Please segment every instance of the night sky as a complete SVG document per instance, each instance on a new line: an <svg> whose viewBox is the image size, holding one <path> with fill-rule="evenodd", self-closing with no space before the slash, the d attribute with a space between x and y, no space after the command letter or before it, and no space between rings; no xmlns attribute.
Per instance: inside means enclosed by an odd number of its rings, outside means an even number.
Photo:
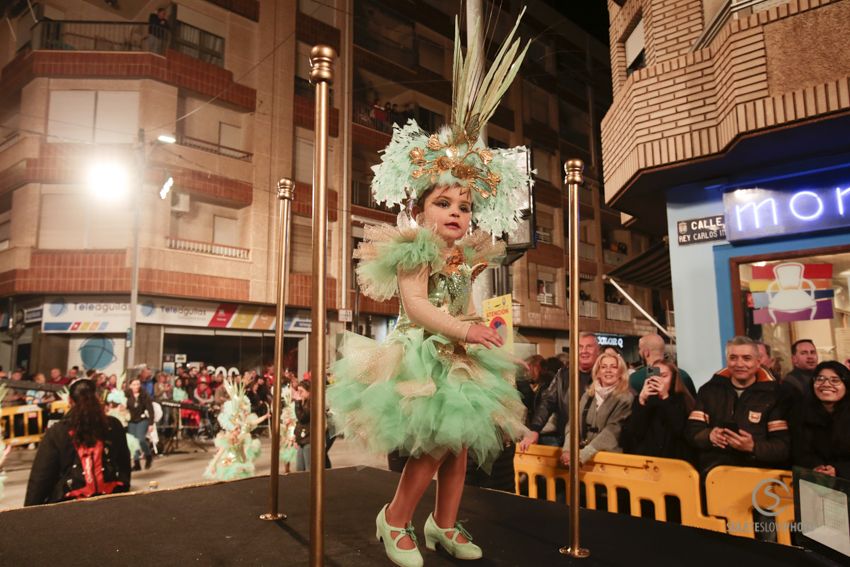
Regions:
<svg viewBox="0 0 850 567"><path fill-rule="evenodd" d="M587 31L607 45L608 41L608 13L606 0L537 0L544 2Z"/></svg>

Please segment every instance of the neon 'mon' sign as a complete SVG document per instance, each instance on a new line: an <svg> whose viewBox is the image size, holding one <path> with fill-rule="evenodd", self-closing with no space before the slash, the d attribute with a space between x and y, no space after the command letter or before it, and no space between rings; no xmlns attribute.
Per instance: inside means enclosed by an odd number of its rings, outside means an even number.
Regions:
<svg viewBox="0 0 850 567"><path fill-rule="evenodd" d="M726 231L728 241L744 240L789 234L826 230L850 226L850 186L834 186L825 188L807 188L799 190L780 190L757 188L738 189L724 194L723 199L726 218Z"/></svg>

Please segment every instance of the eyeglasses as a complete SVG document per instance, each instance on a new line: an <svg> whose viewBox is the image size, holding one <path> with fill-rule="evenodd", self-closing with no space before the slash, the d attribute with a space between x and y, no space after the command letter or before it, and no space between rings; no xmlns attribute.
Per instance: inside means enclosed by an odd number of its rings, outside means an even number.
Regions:
<svg viewBox="0 0 850 567"><path fill-rule="evenodd" d="M837 386L843 384L843 381L839 377L833 376L829 376L819 375L814 378L814 384L822 384L827 383L833 386Z"/></svg>

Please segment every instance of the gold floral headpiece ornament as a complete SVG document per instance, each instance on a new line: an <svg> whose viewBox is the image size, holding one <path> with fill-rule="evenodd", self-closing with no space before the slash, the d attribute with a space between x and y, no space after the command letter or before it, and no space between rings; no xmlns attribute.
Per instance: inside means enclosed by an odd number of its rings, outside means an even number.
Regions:
<svg viewBox="0 0 850 567"><path fill-rule="evenodd" d="M492 116L517 73L530 43L522 47L520 39L514 37L524 12L524 7L514 26L503 42L490 68L485 74L480 63L484 57L481 47L474 42L468 47L466 58L462 52L457 18L455 25L452 108L450 123L429 136L412 118L403 127L395 124L391 141L383 152L380 164L373 166L374 176L371 186L375 201L393 206L415 199L433 185L458 185L469 191L473 200L473 220L479 228L497 236L514 231L531 178L527 166L527 149L523 147L507 149L489 149L479 138L480 132Z"/></svg>

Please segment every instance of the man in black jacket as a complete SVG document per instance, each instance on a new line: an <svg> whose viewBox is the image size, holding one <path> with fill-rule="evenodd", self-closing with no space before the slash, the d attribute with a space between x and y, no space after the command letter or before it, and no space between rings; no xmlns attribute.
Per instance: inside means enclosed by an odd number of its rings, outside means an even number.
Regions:
<svg viewBox="0 0 850 567"><path fill-rule="evenodd" d="M688 437L697 449L700 473L704 475L715 466L724 465L771 468L786 466L790 452L790 438L785 407L779 385L759 364L759 355L756 343L747 337L737 336L726 343L727 366L699 389L695 408L689 416L687 429Z"/></svg>
<svg viewBox="0 0 850 567"><path fill-rule="evenodd" d="M531 431L518 445L520 451L524 452L529 445L537 443L540 439L540 432L544 427L553 413L556 415L556 435L546 441L545 445L562 446L564 442L564 433L569 417L569 369L565 367L557 373L555 377L544 392L528 426ZM581 333L579 339L579 378L583 393L592 381L591 372L600 352L599 346L596 336L591 333Z"/></svg>

